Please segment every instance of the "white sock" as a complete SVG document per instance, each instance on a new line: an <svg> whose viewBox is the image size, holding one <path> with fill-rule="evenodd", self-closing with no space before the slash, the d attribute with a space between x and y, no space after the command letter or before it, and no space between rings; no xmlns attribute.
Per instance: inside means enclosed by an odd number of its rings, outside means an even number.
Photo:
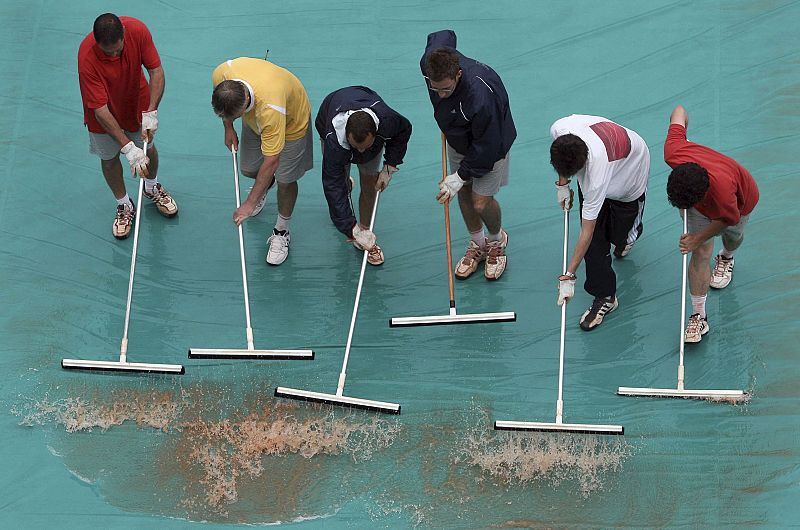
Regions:
<svg viewBox="0 0 800 530"><path fill-rule="evenodd" d="M470 232L470 236L471 240L475 242L480 248L485 248L486 240L485 233L483 227L479 230L474 232Z"/></svg>
<svg viewBox="0 0 800 530"><path fill-rule="evenodd" d="M124 197L117 200L118 205L124 206L125 207L130 209L134 208L131 200L128 194L126 193Z"/></svg>
<svg viewBox="0 0 800 530"><path fill-rule="evenodd" d="M144 185L145 189L146 192L152 194L154 188L158 182L157 177L155 178L149 179L145 179Z"/></svg>
<svg viewBox="0 0 800 530"><path fill-rule="evenodd" d="M502 229L496 234L489 234L488 239L490 241L500 241Z"/></svg>
<svg viewBox="0 0 800 530"><path fill-rule="evenodd" d="M732 259L734 255L733 251L729 251L723 247L719 252L718 255L727 260Z"/></svg>
<svg viewBox="0 0 800 530"><path fill-rule="evenodd" d="M275 230L279 231L288 231L288 227L291 217L285 217L279 213L275 226Z"/></svg>
<svg viewBox="0 0 800 530"><path fill-rule="evenodd" d="M693 309L693 314L699 314L701 318L706 318L706 309L705 307L707 295L690 295L692 303Z"/></svg>

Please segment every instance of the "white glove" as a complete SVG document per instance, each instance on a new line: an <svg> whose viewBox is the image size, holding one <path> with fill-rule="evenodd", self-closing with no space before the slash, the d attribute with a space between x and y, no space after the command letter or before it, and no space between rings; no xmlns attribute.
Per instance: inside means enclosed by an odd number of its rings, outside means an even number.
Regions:
<svg viewBox="0 0 800 530"><path fill-rule="evenodd" d="M157 113L157 109L149 112L143 112L142 115L142 126L141 126L143 138L147 135L147 140L151 142L156 131L158 126Z"/></svg>
<svg viewBox="0 0 800 530"><path fill-rule="evenodd" d="M559 294L558 296L557 305L562 306L564 303L569 301L574 295L574 293L576 280L573 276L572 279L559 279ZM566 277L566 275L562 275L560 278Z"/></svg>
<svg viewBox="0 0 800 530"><path fill-rule="evenodd" d="M460 178L459 174L456 172L445 177L445 179L439 183L440 192L437 196L437 200L442 204L451 199L457 194L464 184L466 182Z"/></svg>
<svg viewBox="0 0 800 530"><path fill-rule="evenodd" d="M393 174L398 170L395 166L385 165L384 166L380 173L379 173L375 188L376 191L384 191L388 186Z"/></svg>
<svg viewBox="0 0 800 530"><path fill-rule="evenodd" d="M374 233L368 229L361 228L361 227L357 222L353 228L352 233L356 244L362 250L370 250L376 245L376 237Z"/></svg>
<svg viewBox="0 0 800 530"><path fill-rule="evenodd" d="M132 173L141 177L145 177L149 175L148 166L149 160L144 151L136 146L132 140L122 148L121 151L126 157L130 165Z"/></svg>
<svg viewBox="0 0 800 530"><path fill-rule="evenodd" d="M556 182L557 196L557 201L559 205L562 209L567 210L571 209L573 201L574 193L571 189L569 183L563 185L559 185Z"/></svg>

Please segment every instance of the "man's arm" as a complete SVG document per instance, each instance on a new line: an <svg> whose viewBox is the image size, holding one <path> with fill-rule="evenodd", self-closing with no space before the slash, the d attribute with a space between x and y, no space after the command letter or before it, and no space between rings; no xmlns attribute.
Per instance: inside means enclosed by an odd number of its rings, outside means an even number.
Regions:
<svg viewBox="0 0 800 530"><path fill-rule="evenodd" d="M94 110L95 116L101 125L108 134L116 140L121 148L128 144L130 141L106 105L103 106Z"/></svg>
<svg viewBox="0 0 800 530"><path fill-rule="evenodd" d="M159 66L153 69L148 69L150 92L150 100L148 108L146 112L157 110L163 95L165 86L165 78L164 71L162 66Z"/></svg>
<svg viewBox="0 0 800 530"><path fill-rule="evenodd" d="M251 216L256 206L261 198L271 185L274 179L274 175L279 166L280 154L276 155L264 155L264 159L258 171L252 188L248 196L238 209L233 213L233 220L238 224Z"/></svg>
<svg viewBox="0 0 800 530"><path fill-rule="evenodd" d="M683 106L679 105L672 111L670 118L670 125L675 124L682 125L683 127L688 129L688 115L686 111Z"/></svg>
<svg viewBox="0 0 800 530"><path fill-rule="evenodd" d="M584 257L587 251L592 239L596 224L596 219L590 220L582 219L580 233L573 252L572 257L567 266L567 271L574 274Z"/></svg>

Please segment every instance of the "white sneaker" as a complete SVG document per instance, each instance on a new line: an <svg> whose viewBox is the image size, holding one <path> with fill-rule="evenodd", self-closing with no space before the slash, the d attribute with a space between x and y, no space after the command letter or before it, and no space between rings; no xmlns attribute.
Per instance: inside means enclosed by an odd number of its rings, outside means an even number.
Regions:
<svg viewBox="0 0 800 530"><path fill-rule="evenodd" d="M273 228L273 234L267 239L268 249L266 257L266 262L271 265L279 265L283 263L288 256L289 251L290 235L288 231L278 231Z"/></svg>
<svg viewBox="0 0 800 530"><path fill-rule="evenodd" d="M706 318L701 318L698 312L690 316L684 336L684 343L697 343L702 340L702 336L709 332L709 326Z"/></svg>
<svg viewBox="0 0 800 530"><path fill-rule="evenodd" d="M251 213L251 217L254 217L260 214L264 207L266 203L267 197L267 192L265 192L261 199L259 201L254 209L252 215Z"/></svg>
<svg viewBox="0 0 800 530"><path fill-rule="evenodd" d="M732 274L734 267L734 258L726 259L719 255L715 256L715 257L715 265L712 271L710 283L710 287L717 289L721 289L726 287L732 279Z"/></svg>

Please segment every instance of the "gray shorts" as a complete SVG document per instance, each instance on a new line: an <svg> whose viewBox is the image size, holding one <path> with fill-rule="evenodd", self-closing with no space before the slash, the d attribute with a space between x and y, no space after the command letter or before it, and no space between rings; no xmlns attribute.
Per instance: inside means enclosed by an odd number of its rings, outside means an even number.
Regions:
<svg viewBox="0 0 800 530"><path fill-rule="evenodd" d="M279 166L275 173L275 180L280 183L286 184L298 181L305 173L313 167L313 151L312 126L310 122L306 134L300 139L286 142L280 154ZM246 123L242 122L242 128L239 146L241 171L245 172L257 173L264 159L261 149L261 136L251 129Z"/></svg>
<svg viewBox="0 0 800 530"><path fill-rule="evenodd" d="M116 158L120 151L120 147L116 140L111 135L104 133L97 133L89 132L89 152L97 156L102 160L108 161ZM135 132L123 131L126 136L139 148L143 148L143 143L140 132ZM148 151L154 146L154 142L148 145Z"/></svg>
<svg viewBox="0 0 800 530"><path fill-rule="evenodd" d="M367 175L376 175L380 172L382 157L384 151L382 148L374 158L364 163L358 164L359 173L363 173ZM345 168L345 175L350 177L351 164L347 164ZM324 158L324 147L325 143L323 139L320 139L321 150Z"/></svg>
<svg viewBox="0 0 800 530"><path fill-rule="evenodd" d="M740 221L735 225L728 226L719 234L722 238L723 246L727 249L736 249L742 243L744 236L744 229L749 219L749 215L740 216ZM689 233L695 233L700 231L712 223L712 220L702 214L694 208L687 209L688 215L687 225Z"/></svg>
<svg viewBox="0 0 800 530"><path fill-rule="evenodd" d="M508 185L510 151L504 158L497 161L494 165L491 171L479 178L471 179L466 182L465 185L471 185L473 193L486 197L491 197L497 194L502 186ZM456 171L465 155L458 154L448 143L447 150L451 173Z"/></svg>

